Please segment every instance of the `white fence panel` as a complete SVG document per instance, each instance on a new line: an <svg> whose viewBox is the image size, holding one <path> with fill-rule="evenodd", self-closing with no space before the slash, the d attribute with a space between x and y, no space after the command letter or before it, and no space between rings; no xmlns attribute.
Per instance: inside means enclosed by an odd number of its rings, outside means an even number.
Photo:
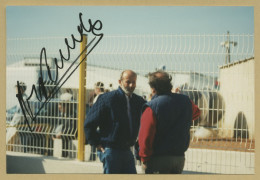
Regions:
<svg viewBox="0 0 260 180"><path fill-rule="evenodd" d="M235 173L249 174L254 173L254 153L255 149L254 140L255 117L254 98L254 35L248 34L231 34L208 34L148 35L106 35L98 45L87 58L87 112L91 105L94 95L94 84L99 81L103 82L108 92L118 87L117 81L122 70L131 69L138 73L136 93L145 97L149 100L150 89L147 83L147 74L158 69L162 69L170 73L173 78L174 90L187 95L201 108L202 114L198 121L194 122L191 128L191 135L190 148L187 152L185 169L189 171L237 174ZM7 95L7 114L7 130L6 149L11 151L49 155L54 156L55 145L61 140L61 156L75 158L77 153L77 113L78 91L78 70L74 73L55 95L50 102L43 106L43 103L39 103L35 96L31 98L30 103L33 113L37 113L40 108L41 110L35 121L31 125L34 131L30 132L22 117L15 122L15 116L21 116L17 111L17 100L14 86L18 80L26 83L27 87L26 93L28 97L33 83L37 87L40 70L39 60L41 48L46 47L48 63L51 69L51 75L55 75L54 57L60 62L59 48L66 53L63 37L43 37L40 38L7 39ZM71 53L71 60L64 63L64 68L59 71L58 79L62 76L71 62L80 54L78 45ZM48 76L47 67L43 65L43 76L48 92L55 86ZM93 153L85 160L96 161L96 151L87 149ZM61 97L66 93L72 94L67 100ZM63 125L59 136L59 125ZM241 168L247 169L241 172ZM92 37L88 37L90 41Z"/></svg>

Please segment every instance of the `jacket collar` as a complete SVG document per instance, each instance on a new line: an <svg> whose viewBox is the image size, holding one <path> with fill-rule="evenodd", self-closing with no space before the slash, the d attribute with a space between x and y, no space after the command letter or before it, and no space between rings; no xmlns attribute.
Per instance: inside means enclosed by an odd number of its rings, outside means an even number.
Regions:
<svg viewBox="0 0 260 180"><path fill-rule="evenodd" d="M162 94L158 95L156 94L150 99L152 100L162 95L171 95L171 93L164 93L166 94Z"/></svg>
<svg viewBox="0 0 260 180"><path fill-rule="evenodd" d="M120 95L125 95L125 94L121 87L119 86L117 90L118 91Z"/></svg>

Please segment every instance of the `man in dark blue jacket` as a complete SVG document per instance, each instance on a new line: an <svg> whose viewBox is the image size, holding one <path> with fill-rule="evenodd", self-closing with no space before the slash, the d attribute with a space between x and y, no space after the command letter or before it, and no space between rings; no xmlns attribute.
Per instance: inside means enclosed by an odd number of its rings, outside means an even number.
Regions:
<svg viewBox="0 0 260 180"><path fill-rule="evenodd" d="M139 129L142 106L145 104L145 100L140 96L133 93L136 86L136 81L137 77L136 73L131 70L126 70L121 73L121 76L119 82L119 89L103 94L101 94L95 104L93 105L88 114L84 126L86 139L89 144L97 147L100 160L103 162L104 174L135 174L136 172L134 157L130 149L130 147L134 145L136 141Z"/></svg>
<svg viewBox="0 0 260 180"><path fill-rule="evenodd" d="M188 98L190 97L180 94L172 93L171 75L163 71L157 71L149 74L149 84L151 88L153 96L151 101L147 103L144 107L141 119L141 125L138 139L140 148L139 153L146 174L155 173L172 173L176 174L182 173L185 161L185 157L184 154L189 146L190 136L190 130L191 122L200 116L200 109Z"/></svg>

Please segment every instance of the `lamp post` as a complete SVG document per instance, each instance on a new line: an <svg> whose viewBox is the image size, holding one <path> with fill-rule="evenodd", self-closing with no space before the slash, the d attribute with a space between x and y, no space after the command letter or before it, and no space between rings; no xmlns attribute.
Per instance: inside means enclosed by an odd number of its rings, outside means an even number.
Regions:
<svg viewBox="0 0 260 180"><path fill-rule="evenodd" d="M233 44L234 48L237 44L238 43L234 41L230 41L230 38L229 31L227 31L227 40L226 41L221 43L221 47L222 46L226 48L226 52L225 63L226 64L230 63L230 45Z"/></svg>

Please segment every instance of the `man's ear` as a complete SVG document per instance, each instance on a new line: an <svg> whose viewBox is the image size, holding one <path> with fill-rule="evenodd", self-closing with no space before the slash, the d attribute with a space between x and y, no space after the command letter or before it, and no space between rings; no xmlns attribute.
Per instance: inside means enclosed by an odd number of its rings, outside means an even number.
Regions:
<svg viewBox="0 0 260 180"><path fill-rule="evenodd" d="M151 88L151 92L153 96L154 94L155 96L156 92L155 88Z"/></svg>
<svg viewBox="0 0 260 180"><path fill-rule="evenodd" d="M121 84L121 80L119 78L118 82L120 86Z"/></svg>

